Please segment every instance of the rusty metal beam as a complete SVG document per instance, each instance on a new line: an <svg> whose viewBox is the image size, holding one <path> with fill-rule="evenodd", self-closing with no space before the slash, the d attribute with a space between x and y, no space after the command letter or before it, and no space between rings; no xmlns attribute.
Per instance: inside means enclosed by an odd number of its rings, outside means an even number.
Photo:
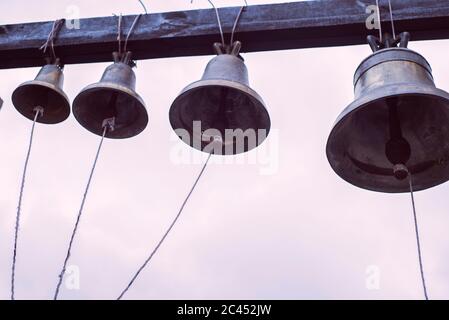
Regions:
<svg viewBox="0 0 449 320"><path fill-rule="evenodd" d="M324 0L252 6L246 7L237 30L236 38L243 42L243 52L354 45L365 43L367 34L376 34L377 30L367 30L365 22L369 15L366 11L367 6L375 4L375 0ZM129 49L133 51L135 59L145 59L213 54L212 43L220 40L215 14L211 9L150 14L142 16L129 43ZM117 17L81 19L79 30L63 27L56 42L56 51L64 64L103 62L111 60L111 52L117 49ZM397 32L408 31L412 34L412 40L424 40L449 39L449 0L394 0L393 6ZM42 53L38 48L45 42L53 22L0 25L0 69L39 66L45 64ZM237 15L239 7L221 8L220 13L227 38ZM387 0L380 0L384 30L390 30ZM126 32L136 16L125 16L124 21L124 31Z"/></svg>

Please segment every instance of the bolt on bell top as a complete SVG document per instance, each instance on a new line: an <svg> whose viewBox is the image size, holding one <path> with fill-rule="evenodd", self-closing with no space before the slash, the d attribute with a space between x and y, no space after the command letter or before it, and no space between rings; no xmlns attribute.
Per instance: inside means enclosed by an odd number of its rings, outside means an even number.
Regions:
<svg viewBox="0 0 449 320"><path fill-rule="evenodd" d="M119 139L129 138L137 135L145 129L148 123L148 114L143 99L139 96L135 90L136 84L136 77L131 65L130 58L131 54L129 51L123 59L116 53L114 53L114 63L107 67L101 79L98 83L91 84L82 90L75 99L73 103L73 112L76 119L82 126L91 132L101 136L104 130L105 120L114 119L114 124L113 129L107 131L105 136L108 138Z"/></svg>
<svg viewBox="0 0 449 320"><path fill-rule="evenodd" d="M64 77L62 68L57 59L56 63L43 66L34 80L23 83L13 92L12 99L13 104L18 111L24 116L30 120L34 120L36 111L34 110L39 107L43 109L42 114L35 121L46 124L54 124L59 123L67 119L70 114L70 102L63 90Z"/></svg>
<svg viewBox="0 0 449 320"><path fill-rule="evenodd" d="M328 159L335 172L342 178L353 185L369 190L392 193L409 192L408 174L412 175L414 190L423 190L440 184L449 180L449 94L435 86L430 65L423 56L405 47L392 47L376 51L361 63L354 76L355 99L339 116L330 134L326 149Z"/></svg>
<svg viewBox="0 0 449 320"><path fill-rule="evenodd" d="M172 104L169 114L170 122L172 127L181 139L192 147L201 151L209 152L208 147L212 143L220 142L221 147L214 149L224 155L236 154L248 151L260 145L268 135L270 128L270 119L262 99L249 85L248 72L243 60L239 55L240 43L236 42L232 48L225 53L219 44L214 44L218 55L209 62L201 80L195 82L184 88ZM187 132L187 139L184 137Z"/></svg>

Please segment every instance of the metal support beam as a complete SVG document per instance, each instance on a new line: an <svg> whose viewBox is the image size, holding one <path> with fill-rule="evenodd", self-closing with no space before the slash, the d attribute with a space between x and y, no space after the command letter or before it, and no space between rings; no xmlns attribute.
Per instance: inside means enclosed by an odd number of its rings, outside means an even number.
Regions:
<svg viewBox="0 0 449 320"><path fill-rule="evenodd" d="M365 22L370 15L367 11L367 6L375 4L375 0L324 0L252 6L246 7L239 24L236 36L243 44L243 52L354 45L366 43L366 35L376 34L378 30L367 30ZM128 47L136 60L145 59L213 54L212 43L220 40L215 13L210 9L179 12L157 13L142 16L129 42ZM81 19L79 30L63 27L55 44L57 54L65 64L89 63L111 61L111 52L117 49L117 17ZM393 6L397 32L408 31L412 34L412 40L449 39L449 0L394 0ZM0 26L0 69L39 66L44 65L44 57L38 48L45 42L54 22L43 22ZM227 39L238 12L239 7L219 9ZM380 0L384 30L390 30L388 4L387 0ZM123 22L125 34L130 27L135 16L125 16Z"/></svg>

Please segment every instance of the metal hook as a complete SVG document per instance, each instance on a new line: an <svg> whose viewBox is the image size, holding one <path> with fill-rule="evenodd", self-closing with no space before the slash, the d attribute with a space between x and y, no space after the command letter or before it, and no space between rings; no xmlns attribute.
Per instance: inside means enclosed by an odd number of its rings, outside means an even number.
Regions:
<svg viewBox="0 0 449 320"><path fill-rule="evenodd" d="M147 8L146 7L142 0L138 0L139 2L142 6L145 12L145 14L148 14Z"/></svg>
<svg viewBox="0 0 449 320"><path fill-rule="evenodd" d="M135 19L127 35L124 46L124 52L127 52L127 46L129 38L137 24L142 15L143 14L139 14Z"/></svg>
<svg viewBox="0 0 449 320"><path fill-rule="evenodd" d="M215 11L219 28L221 37L222 46L225 48L226 46L223 29L218 9L211 0L207 0L213 8ZM233 39L234 35L236 29L241 16L244 10L248 5L247 0L244 0L245 4L245 5L240 8L242 9L240 9L232 30L231 35L230 47L232 47L234 43ZM193 3L193 0L191 0L191 3Z"/></svg>
<svg viewBox="0 0 449 320"><path fill-rule="evenodd" d="M376 0L377 12L378 19L379 25L379 37L381 44L382 42L382 24L380 11L379 0Z"/></svg>
<svg viewBox="0 0 449 320"><path fill-rule="evenodd" d="M120 15L118 17L118 33L117 37L118 45L118 51L121 56L122 52L121 42L122 28L122 15L120 12Z"/></svg>
<svg viewBox="0 0 449 320"><path fill-rule="evenodd" d="M126 36L123 48L122 47L121 43L122 37L122 29L123 17L121 13L118 17L118 33L117 37L118 45L118 57L119 59L117 61L117 55L113 54L114 61L117 62L121 61L127 63L127 64L132 63L133 66L135 66L135 63L130 61L130 52L128 52L127 47L129 39L133 32L138 22L142 15L143 14L138 14L133 22L129 31L128 32L127 36ZM145 14L149 14L146 7L142 0L138 0L139 2L142 6L145 12ZM115 14L112 15L116 16Z"/></svg>
<svg viewBox="0 0 449 320"><path fill-rule="evenodd" d="M385 33L383 37L384 41L383 42L378 38L372 35L367 36L367 41L371 48L373 52L375 52L379 50L387 48L396 47L398 46L402 48L407 48L408 44L410 40L411 36L409 32L402 32L397 38L393 38L390 34L386 33Z"/></svg>
<svg viewBox="0 0 449 320"><path fill-rule="evenodd" d="M392 7L391 0L388 0L389 4L390 18L392 28L393 38L394 39L396 39L396 35L394 22L393 15L393 11Z"/></svg>
<svg viewBox="0 0 449 320"><path fill-rule="evenodd" d="M142 15L142 14L137 15L125 39L123 49L121 44L122 32L122 22L123 18L121 13L118 19L118 34L117 38L118 44L118 52L114 52L113 54L113 58L114 62L123 62L130 65L135 66L135 64L131 59L131 52L127 50L128 42L128 41L138 22Z"/></svg>
<svg viewBox="0 0 449 320"><path fill-rule="evenodd" d="M218 25L220 32L223 48L225 45L225 43L223 30L220 18L218 9L211 0L207 0L213 8L215 11L218 24ZM191 0L191 5L193 2L193 0Z"/></svg>
<svg viewBox="0 0 449 320"><path fill-rule="evenodd" d="M382 26L381 15L380 11L381 11L379 3L379 0L376 0L376 4L378 12L379 30L379 38L381 43L384 42L383 37ZM391 0L388 0L389 10L390 15L391 27L394 41L395 39L396 41L396 34L394 22L392 5L391 2Z"/></svg>
<svg viewBox="0 0 449 320"><path fill-rule="evenodd" d="M238 24L240 20L242 14L245 9L248 5L247 1L245 0L244 0L245 4L245 5L240 8L238 15L233 26L232 32L231 35L230 45L232 46L234 43L233 38L234 40L234 35Z"/></svg>
<svg viewBox="0 0 449 320"><path fill-rule="evenodd" d="M242 45L240 41L236 41L231 45L226 45L224 46L220 43L214 43L213 47L217 55L227 54L232 55L233 55L242 59L242 60L244 59L240 57L240 52Z"/></svg>

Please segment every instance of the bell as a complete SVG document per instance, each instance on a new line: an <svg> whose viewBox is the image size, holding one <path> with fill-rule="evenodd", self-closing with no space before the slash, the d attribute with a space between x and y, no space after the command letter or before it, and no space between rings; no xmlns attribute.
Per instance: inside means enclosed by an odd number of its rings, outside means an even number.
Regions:
<svg viewBox="0 0 449 320"><path fill-rule="evenodd" d="M23 83L13 92L12 99L13 104L18 111L24 116L30 120L34 120L37 107L41 107L43 111L36 121L40 123L51 124L60 123L69 117L70 113L70 103L67 96L62 90L64 78L62 69L58 60L53 64L48 64L41 68L35 80Z"/></svg>
<svg viewBox="0 0 449 320"><path fill-rule="evenodd" d="M328 159L333 169L341 178L358 187L374 191L390 193L409 192L408 174L412 175L414 191L424 190L445 182L449 179L449 94L435 86L430 65L423 56L407 48L409 33L402 33L400 39L401 43L400 47L390 47L387 42L386 48L380 48L361 63L354 75L355 99L339 116L330 134L326 149ZM372 48L376 48L371 38L369 40Z"/></svg>
<svg viewBox="0 0 449 320"><path fill-rule="evenodd" d="M222 154L231 155L246 152L260 145L267 136L270 129L270 119L262 98L253 90L249 87L248 72L243 60L239 55L241 43L236 41L232 47L225 50L220 44L213 45L218 55L209 62L201 80L193 83L186 87L178 96L172 104L169 114L170 124L181 139L192 147L201 151L207 152L207 146L220 140L219 146L214 146L215 154ZM186 139L181 133L185 130L190 138Z"/></svg>
<svg viewBox="0 0 449 320"><path fill-rule="evenodd" d="M122 60L118 53L114 53L114 63L107 67L100 81L86 87L78 94L73 103L73 113L78 122L85 128L91 132L101 136L104 130L105 119L114 119L114 125L113 129L106 132L105 137L116 139L130 138L139 134L145 129L148 123L148 116L144 101L135 91L136 81L136 76L132 69L131 60L131 54L129 51Z"/></svg>

